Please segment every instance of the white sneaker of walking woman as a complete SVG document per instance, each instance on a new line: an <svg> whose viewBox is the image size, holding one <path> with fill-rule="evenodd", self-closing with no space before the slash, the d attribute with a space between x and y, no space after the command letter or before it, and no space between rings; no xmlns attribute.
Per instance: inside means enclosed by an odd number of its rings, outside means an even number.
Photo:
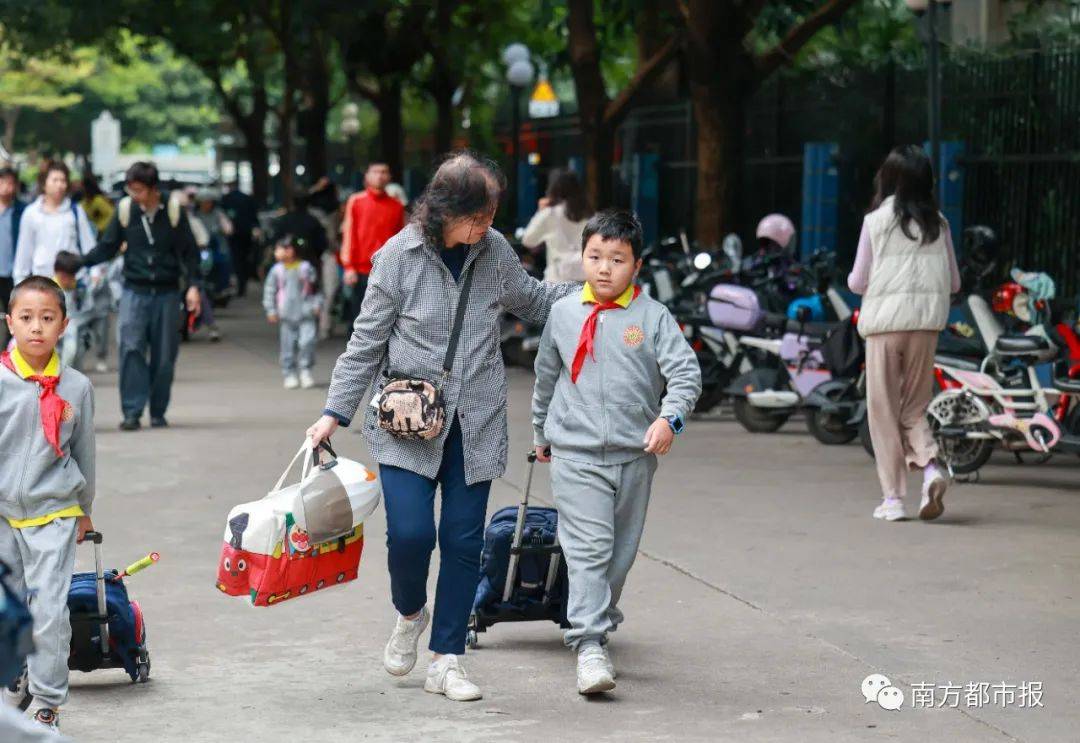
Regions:
<svg viewBox="0 0 1080 743"><path fill-rule="evenodd" d="M906 520L907 517L902 500L895 498L886 498L875 509L873 515L874 519L880 519L888 521L893 521Z"/></svg>
<svg viewBox="0 0 1080 743"><path fill-rule="evenodd" d="M399 615L393 632L384 651L384 666L387 672L395 676L403 676L409 673L415 665L417 658L417 646L420 636L429 624L430 614L425 606L416 618L408 619L403 616Z"/></svg>
<svg viewBox="0 0 1080 743"><path fill-rule="evenodd" d="M446 654L433 661L429 666L424 688L427 692L445 695L449 699L455 701L474 701L482 698L482 693L478 686L469 680L458 656L451 654Z"/></svg>
<svg viewBox="0 0 1080 743"><path fill-rule="evenodd" d="M609 691L615 689L614 670L606 651L600 644L595 642L587 642L579 645L577 660L577 687L580 694L587 695Z"/></svg>
<svg viewBox="0 0 1080 743"><path fill-rule="evenodd" d="M922 496L918 515L921 520L934 520L944 513L943 497L948 487L948 478L939 470L935 464L931 463L924 469L924 480L922 488Z"/></svg>

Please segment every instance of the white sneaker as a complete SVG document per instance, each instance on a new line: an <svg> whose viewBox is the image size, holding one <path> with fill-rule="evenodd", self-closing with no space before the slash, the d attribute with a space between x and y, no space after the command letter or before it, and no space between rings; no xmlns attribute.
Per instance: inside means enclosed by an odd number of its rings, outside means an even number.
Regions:
<svg viewBox="0 0 1080 743"><path fill-rule="evenodd" d="M579 694L586 695L610 691L614 689L616 685L613 677L609 659L604 650L598 643L586 643L579 646L577 662L577 687Z"/></svg>
<svg viewBox="0 0 1080 743"><path fill-rule="evenodd" d="M24 669L19 677L3 688L2 696L5 705L22 710L26 710L32 700L32 698L28 690L28 675L26 670Z"/></svg>
<svg viewBox="0 0 1080 743"><path fill-rule="evenodd" d="M108 370L108 364L104 361L97 361L95 365L95 371L99 373L106 373Z"/></svg>
<svg viewBox="0 0 1080 743"><path fill-rule="evenodd" d="M43 727L58 733L59 731L59 710L42 703L35 698L27 712L30 717L34 722Z"/></svg>
<svg viewBox="0 0 1080 743"><path fill-rule="evenodd" d="M903 503L900 499L894 498L887 498L876 508L873 514L874 518L889 521L905 520L907 517Z"/></svg>
<svg viewBox="0 0 1080 743"><path fill-rule="evenodd" d="M310 371L306 369L300 371L299 380L300 387L304 389L308 389L315 386L315 381Z"/></svg>
<svg viewBox="0 0 1080 743"><path fill-rule="evenodd" d="M467 675L457 655L447 654L430 664L424 688L427 692L445 695L449 699L455 701L474 701L482 698L482 692L476 684L468 680Z"/></svg>
<svg viewBox="0 0 1080 743"><path fill-rule="evenodd" d="M290 390L298 388L300 383L296 375L294 374L289 374L284 377L284 388Z"/></svg>
<svg viewBox="0 0 1080 743"><path fill-rule="evenodd" d="M417 658L417 646L420 636L430 621L430 614L425 606L421 611L420 616L413 620L409 620L399 615L393 632L384 651L384 667L389 674L396 676L403 676L409 673L415 665Z"/></svg>
<svg viewBox="0 0 1080 743"><path fill-rule="evenodd" d="M922 496L918 515L921 520L933 520L944 514L943 497L948 487L948 478L935 467L927 474L922 487Z"/></svg>

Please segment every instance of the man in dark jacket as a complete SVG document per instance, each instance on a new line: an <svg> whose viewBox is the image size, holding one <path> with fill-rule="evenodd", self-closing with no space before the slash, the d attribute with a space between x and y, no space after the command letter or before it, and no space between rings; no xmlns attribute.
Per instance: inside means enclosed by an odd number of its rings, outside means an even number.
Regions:
<svg viewBox="0 0 1080 743"><path fill-rule="evenodd" d="M309 262L314 266L321 266L321 256L329 247L325 229L318 219L308 211L308 194L299 190L294 196L293 207L276 221L274 225L275 239L291 234L295 241L298 257Z"/></svg>
<svg viewBox="0 0 1080 743"><path fill-rule="evenodd" d="M152 163L136 162L126 172L126 188L131 201L123 200L95 248L84 257L84 265L90 266L112 260L126 242L124 257L124 285L119 308L120 365L119 374L122 415L121 430L137 430L148 401L152 427L168 426L165 416L170 397L175 363L179 347L181 284L187 284L185 301L188 311L198 314L200 310L199 275L199 256L186 211L164 197L158 187L158 171Z"/></svg>
<svg viewBox="0 0 1080 743"><path fill-rule="evenodd" d="M11 167L2 167L0 171L0 312L5 312L13 286L13 271L15 251L18 241L20 221L25 204L17 198L17 173ZM6 347L8 336L6 323L0 323L0 348Z"/></svg>
<svg viewBox="0 0 1080 743"><path fill-rule="evenodd" d="M245 296L247 285L253 275L257 256L253 255L254 248L253 237L258 226L257 204L254 198L240 190L237 182L227 184L228 191L220 201L220 205L233 224L233 233L229 237L233 266L237 281L237 294L241 297Z"/></svg>

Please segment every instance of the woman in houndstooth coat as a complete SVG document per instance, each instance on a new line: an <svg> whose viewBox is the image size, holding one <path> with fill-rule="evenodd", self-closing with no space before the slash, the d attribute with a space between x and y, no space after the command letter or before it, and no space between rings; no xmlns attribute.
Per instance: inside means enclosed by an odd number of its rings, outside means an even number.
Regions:
<svg viewBox="0 0 1080 743"><path fill-rule="evenodd" d="M487 501L491 481L504 473L507 459L507 385L500 347L499 316L501 308L539 324L545 323L552 304L581 285L542 283L527 275L507 240L491 226L505 182L496 165L468 153L457 153L442 162L417 205L411 222L375 254L367 292L348 345L335 366L323 415L307 432L315 442L328 438L340 425L349 425L363 406L363 431L380 469L387 515L388 559L393 603L399 615L383 657L387 672L402 677L414 668L420 634L431 623L430 649L434 654L424 688L462 702L481 698L480 689L468 679L459 658L464 652L467 623L478 581ZM390 376L439 381L464 278L472 272L458 347L443 391L446 417L441 434L430 441L399 438L379 427L377 409L370 404ZM440 567L433 612L427 609L427 574L436 539L440 549ZM436 530L434 511L435 491L441 485L440 520Z"/></svg>

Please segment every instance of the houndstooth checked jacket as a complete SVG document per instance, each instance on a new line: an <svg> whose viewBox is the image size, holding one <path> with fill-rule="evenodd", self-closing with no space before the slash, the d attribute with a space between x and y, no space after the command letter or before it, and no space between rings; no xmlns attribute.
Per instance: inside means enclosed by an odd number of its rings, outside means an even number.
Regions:
<svg viewBox="0 0 1080 743"><path fill-rule="evenodd" d="M344 353L336 361L324 411L348 426L362 403L364 433L377 463L403 468L432 479L437 477L453 416L457 416L463 435L466 479L469 485L499 477L505 472L508 442L507 417L507 385L500 346L499 307L535 323L545 323L552 303L580 288L580 284L541 283L528 275L507 240L493 228L469 251L463 271L475 271L458 348L449 380L443 389L448 420L440 437L429 441L399 440L381 429L370 401L390 375L423 378L439 382L460 289L435 249L425 244L420 229L411 223L376 252L361 310Z"/></svg>

